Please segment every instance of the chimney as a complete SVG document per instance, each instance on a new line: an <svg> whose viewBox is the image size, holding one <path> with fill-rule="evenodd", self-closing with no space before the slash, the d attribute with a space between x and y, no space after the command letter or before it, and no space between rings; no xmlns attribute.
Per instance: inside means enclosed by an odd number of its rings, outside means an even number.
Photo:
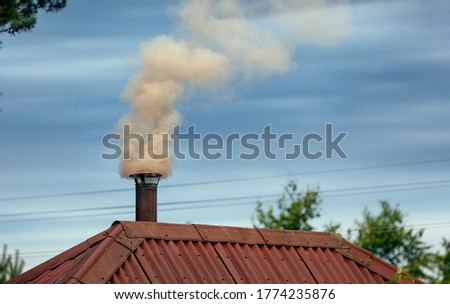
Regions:
<svg viewBox="0 0 450 304"><path fill-rule="evenodd" d="M138 173L129 176L135 180L136 192L136 207L135 211L136 215L136 221L157 222L157 187L160 179L162 175L158 173Z"/></svg>

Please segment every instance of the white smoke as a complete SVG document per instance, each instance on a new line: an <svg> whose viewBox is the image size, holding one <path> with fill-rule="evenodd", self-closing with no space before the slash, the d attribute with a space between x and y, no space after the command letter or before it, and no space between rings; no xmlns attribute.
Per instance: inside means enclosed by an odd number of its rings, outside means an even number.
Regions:
<svg viewBox="0 0 450 304"><path fill-rule="evenodd" d="M293 66L292 56L296 46L301 43L329 46L334 44L351 33L351 26L344 2L317 0L271 0L267 1L233 0L186 0L170 10L171 14L178 26L178 34L184 39L178 39L168 36L158 36L141 48L142 70L131 79L124 93L125 99L131 103L131 112L120 121L118 128L121 133L127 124L131 132L141 134L145 139L144 147L139 147L138 142L131 140L128 145L123 145L123 151L130 151L129 159L123 159L120 168L122 177L141 172L157 172L166 177L170 175L173 163L172 158L156 159L149 156L146 149L160 155L167 144L167 139L162 134L170 134L173 128L180 120L180 114L176 111L175 104L186 89L196 88L207 89L224 87L231 79L241 78L247 81L256 77L264 77L276 73L284 73ZM147 141L147 134L153 134L153 142ZM143 159L139 156L139 148L145 151Z"/></svg>

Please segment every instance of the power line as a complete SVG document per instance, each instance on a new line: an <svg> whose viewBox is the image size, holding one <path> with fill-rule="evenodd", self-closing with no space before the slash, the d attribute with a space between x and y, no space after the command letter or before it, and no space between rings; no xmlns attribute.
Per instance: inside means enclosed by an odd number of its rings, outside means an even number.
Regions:
<svg viewBox="0 0 450 304"><path fill-rule="evenodd" d="M418 190L434 188L450 187L450 180L437 180L433 181L427 181L408 183L404 183L384 185L367 186L324 190L320 191L323 195L324 198L370 194L385 192L392 192L412 190ZM68 213L79 212L96 211L122 209L133 208L135 205L122 205L120 206L114 206L89 208L57 210L30 212L18 213L0 214L0 217L11 217L37 215L47 214ZM281 194L269 194L267 195L257 195L234 197L216 198L185 201L180 201L161 203L160 206L179 205L195 204L202 203L228 201L238 200L257 199L275 197L279 197ZM326 193L341 192L345 192L348 191L354 191L349 193L325 195ZM19 221L22 220L7 220L5 221L0 221L0 223ZM178 207L170 210L189 210L186 208L182 208ZM371 189L379 189L376 191L371 191L359 192L362 190L368 190ZM400 188L401 189L391 189L394 188ZM218 207L222 205L214 205ZM65 218L72 218L70 217L62 217Z"/></svg>
<svg viewBox="0 0 450 304"><path fill-rule="evenodd" d="M290 174L283 174L267 176L251 177L229 179L225 179L212 181L206 181L186 183L170 185L164 185L160 187L172 187L191 186L213 184L219 183L238 182L252 180L259 180L277 178L289 176L298 176L309 175L324 174L357 171L385 168L417 165L435 163L445 162L449 162L450 158L442 158L444 159L426 160L422 161L406 162L385 164L364 166L360 167L355 167L335 169L313 171L301 172Z"/></svg>
<svg viewBox="0 0 450 304"><path fill-rule="evenodd" d="M135 207L132 205L123 205L121 206L117 206L86 208L73 209L53 210L44 211L28 212L18 213L0 214L0 217L8 217L25 216L36 215L49 214L68 213L77 212L96 211L107 210L122 209Z"/></svg>
<svg viewBox="0 0 450 304"><path fill-rule="evenodd" d="M415 229L420 228L434 229L439 228L443 228L450 227L450 221L445 221L443 222L431 222L418 224L402 225L402 227L407 228ZM385 232L396 231L396 227L390 227L384 226L386 227L379 226L381 227L374 227L370 228L370 231L377 232ZM347 231L360 231L361 229L366 230L370 227L364 226L363 226L359 228L347 229ZM344 229L340 229L341 232Z"/></svg>
<svg viewBox="0 0 450 304"><path fill-rule="evenodd" d="M88 195L101 194L108 193L121 192L134 190L134 188L119 188L115 189L111 189L99 190L91 191L73 192L61 193L57 194L35 195L16 197L4 198L0 198L0 201L12 201L29 200L47 198L55 198L60 197L79 196Z"/></svg>
<svg viewBox="0 0 450 304"><path fill-rule="evenodd" d="M359 167L353 167L336 169L301 172L290 174L282 174L266 176L262 176L238 178L216 180L210 181L202 181L185 183L162 185L158 186L162 188L183 187L190 186L207 185L221 183L228 183L255 180L260 180L277 178L291 176L300 176L322 174L338 173L343 172L360 171L365 170L386 168L410 166L445 162L449 162L450 158L441 158L443 159L428 160L408 162L392 163L376 165L372 165ZM74 196L92 195L109 193L131 191L135 189L130 187L131 188L122 188L108 189L89 191L72 192L40 195L21 196L17 197L0 198L0 201L13 201L28 200L48 198L52 198Z"/></svg>
<svg viewBox="0 0 450 304"><path fill-rule="evenodd" d="M47 256L51 254L55 254L63 252L65 250L46 250L44 251L38 251L24 252L20 252L20 257L24 257L28 258L36 256Z"/></svg>
<svg viewBox="0 0 450 304"><path fill-rule="evenodd" d="M48 217L40 218L22 219L18 219L6 220L0 221L0 224L6 223L27 222L44 221L63 220L67 219L88 218L110 216L132 214L135 212L133 211L128 211L126 212L121 212L103 213L95 214L63 216L64 217ZM237 206L254 205L255 201L250 202L243 202L224 204L214 204L199 206L181 207L160 209L159 212L175 211L192 210L198 209L219 208ZM352 193L348 195L354 195L365 194L367 193ZM387 190L388 192L395 191L402 191L398 189L393 190ZM277 195L266 195L268 197L279 196ZM226 200L238 199L236 198L230 198ZM417 190L415 189L403 189L406 190ZM254 196L253 198L262 198L260 197ZM333 195L336 196L345 196L341 194L342 195ZM450 184L445 186L450 187ZM382 190L377 192L383 192ZM332 197L333 196L327 196Z"/></svg>
<svg viewBox="0 0 450 304"><path fill-rule="evenodd" d="M46 211L28 212L20 213L0 214L0 217L6 217L25 216L46 214L63 213L81 212L90 211L110 210L117 209L134 208L134 205L123 205L119 206L102 207L90 208L70 209L58 210ZM261 198L274 197L279 196L279 194L272 194L274 195L246 196L236 197L218 198L195 200L184 201L164 202L159 204L160 206L175 205L194 204L198 203L213 202L225 201L238 200Z"/></svg>
<svg viewBox="0 0 450 304"><path fill-rule="evenodd" d="M352 196L364 195L380 193L394 192L413 191L427 189L445 188L450 187L450 184L445 184L443 185L439 185L427 186L406 188L394 189L385 190L371 191L367 191L351 193L338 194L330 195L325 195L321 197L325 198L341 197Z"/></svg>
<svg viewBox="0 0 450 304"><path fill-rule="evenodd" d="M408 187L412 186L411 187L423 185L439 184L446 183L450 183L450 178L445 180L423 181L419 182L403 183L394 184L390 184L371 186L356 187L348 188L332 189L323 191L324 193L331 192L335 192L354 191L359 190L374 189L387 188Z"/></svg>

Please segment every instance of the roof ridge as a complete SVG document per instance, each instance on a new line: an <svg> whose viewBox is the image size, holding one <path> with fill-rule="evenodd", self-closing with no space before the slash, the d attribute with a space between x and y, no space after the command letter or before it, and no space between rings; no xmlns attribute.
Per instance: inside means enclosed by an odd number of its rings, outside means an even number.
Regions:
<svg viewBox="0 0 450 304"><path fill-rule="evenodd" d="M195 223L192 223L189 225L193 226L198 233L203 242L205 242L208 240L205 240L197 227Z"/></svg>
<svg viewBox="0 0 450 304"><path fill-rule="evenodd" d="M277 230L265 228L251 227L242 227L204 224L199 224L193 223L189 224L154 222L141 222L117 221L113 223L122 225L125 233L128 238L152 238L166 240L201 241L202 242L224 242L283 246L305 246L327 248L327 247L340 248L348 248L348 243L342 235L334 232L305 231L301 230Z"/></svg>
<svg viewBox="0 0 450 304"><path fill-rule="evenodd" d="M118 222L114 222L111 227L101 234L105 236L100 240L92 244L85 252L86 258L81 258L73 265L73 271L65 274L57 281L66 282L73 280L78 283L91 283L98 282L99 277L102 282L107 282L114 272L109 269L118 269L128 257L131 253L130 249L122 242L116 240L124 234L122 225Z"/></svg>

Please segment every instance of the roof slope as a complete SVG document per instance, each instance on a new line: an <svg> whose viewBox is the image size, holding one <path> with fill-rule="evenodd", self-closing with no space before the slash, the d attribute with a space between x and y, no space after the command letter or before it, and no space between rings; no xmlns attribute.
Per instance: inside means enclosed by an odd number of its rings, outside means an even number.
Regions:
<svg viewBox="0 0 450 304"><path fill-rule="evenodd" d="M369 252L346 241L337 233L312 232L200 225L190 225L142 222L115 222L110 228L13 279L8 283L210 283L384 283L395 278L396 267L374 256ZM423 283L414 278L404 283Z"/></svg>

